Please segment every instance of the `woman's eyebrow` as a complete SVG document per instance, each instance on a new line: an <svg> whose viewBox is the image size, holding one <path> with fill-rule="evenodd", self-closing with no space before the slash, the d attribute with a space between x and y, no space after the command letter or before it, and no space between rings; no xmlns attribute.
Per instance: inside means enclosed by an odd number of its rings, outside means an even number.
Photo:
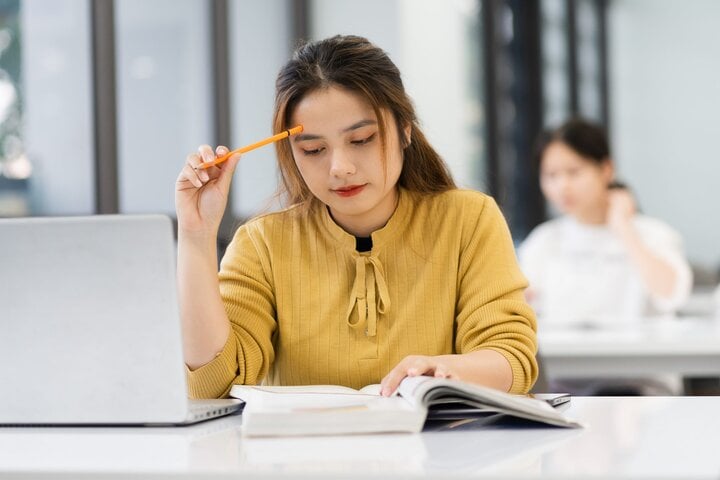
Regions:
<svg viewBox="0 0 720 480"><path fill-rule="evenodd" d="M369 125L376 125L377 121L369 119L365 119L355 123L348 127L341 130L340 133L346 133L363 127ZM316 140L324 138L323 136L315 134L309 133L302 133L294 136L294 140L297 144L297 142L312 140Z"/></svg>
<svg viewBox="0 0 720 480"><path fill-rule="evenodd" d="M367 125L375 125L378 123L374 120L366 119L358 122L342 130L342 133L346 133L353 130L363 127Z"/></svg>

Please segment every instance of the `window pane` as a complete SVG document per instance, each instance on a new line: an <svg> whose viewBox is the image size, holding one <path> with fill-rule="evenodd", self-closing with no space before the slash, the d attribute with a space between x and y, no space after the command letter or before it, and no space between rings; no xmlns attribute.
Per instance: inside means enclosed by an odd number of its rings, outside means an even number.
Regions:
<svg viewBox="0 0 720 480"><path fill-rule="evenodd" d="M567 17L566 4L565 0L542 0L541 5L542 64L543 86L543 122L545 126L554 127L564 122L570 115L571 106L570 105L569 64L567 38Z"/></svg>
<svg viewBox="0 0 720 480"><path fill-rule="evenodd" d="M0 215L43 215L86 214L94 212L94 185L91 94L89 5L87 1L69 0L34 0L22 2L4 1L0 13L0 68L3 72L0 95L3 106L0 173Z"/></svg>
<svg viewBox="0 0 720 480"><path fill-rule="evenodd" d="M230 7L231 26L230 34L232 121L232 148L238 148L271 135L275 80L279 70L289 58L292 48L290 17L292 0L273 0L260 2L231 2ZM245 155L238 166L233 183L232 202L233 215L244 218L276 205L270 203L277 188L277 173L275 147L267 146Z"/></svg>
<svg viewBox="0 0 720 480"><path fill-rule="evenodd" d="M439 2L434 0L402 0L400 15L400 41L402 56L398 65L403 74L406 87L415 102L422 127L433 145L449 166L455 179L459 186L486 190L484 141L485 127L483 112L483 84L481 80L482 46L480 24L480 2L475 0L456 0ZM427 65L432 65L431 76Z"/></svg>
<svg viewBox="0 0 720 480"><path fill-rule="evenodd" d="M123 0L116 3L118 135L119 154L118 161L120 211L126 213L155 212L174 213L174 181L188 154L202 144L213 143L212 77L210 56L209 3L203 0Z"/></svg>
<svg viewBox="0 0 720 480"><path fill-rule="evenodd" d="M578 83L579 109L581 116L601 123L602 117L601 104L602 100L600 63L601 41L599 29L599 17L601 13L597 3L593 0L582 0L577 3L577 42L578 64Z"/></svg>
<svg viewBox="0 0 720 480"><path fill-rule="evenodd" d="M720 30L717 23L720 18L720 3L713 0L686 2L671 0L636 2L611 2L608 21L611 97L611 136L614 158L619 168L621 178L633 188L645 213L669 223L682 234L688 256L692 263L718 273L720 264L720 227L717 220L717 207L720 203L720 163L718 159L718 113L720 109Z"/></svg>

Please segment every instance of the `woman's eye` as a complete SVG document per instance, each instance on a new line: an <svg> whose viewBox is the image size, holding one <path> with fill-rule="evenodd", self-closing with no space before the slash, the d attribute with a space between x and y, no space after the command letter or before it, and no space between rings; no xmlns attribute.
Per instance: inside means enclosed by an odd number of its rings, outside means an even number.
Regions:
<svg viewBox="0 0 720 480"><path fill-rule="evenodd" d="M323 149L321 146L320 148L312 149L302 149L304 155L308 155L310 155L308 156L320 154Z"/></svg>
<svg viewBox="0 0 720 480"><path fill-rule="evenodd" d="M355 140L351 141L352 144L357 145L364 145L371 142L375 137L376 133L374 133L369 136L363 139Z"/></svg>

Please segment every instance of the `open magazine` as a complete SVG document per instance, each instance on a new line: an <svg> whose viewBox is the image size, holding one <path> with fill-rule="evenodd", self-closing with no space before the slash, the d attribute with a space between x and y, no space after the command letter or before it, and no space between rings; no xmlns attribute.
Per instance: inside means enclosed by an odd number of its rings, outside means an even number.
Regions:
<svg viewBox="0 0 720 480"><path fill-rule="evenodd" d="M358 390L340 386L295 386L283 387L234 385L229 395L247 402L243 414L243 434L249 436L267 436L345 434L393 432L420 432L426 420L472 419L492 415L505 415L559 427L580 427L577 423L566 418L546 401L525 396L508 394L497 390L455 380L423 376L404 378L395 395L388 397L380 396L380 385L371 385Z"/></svg>

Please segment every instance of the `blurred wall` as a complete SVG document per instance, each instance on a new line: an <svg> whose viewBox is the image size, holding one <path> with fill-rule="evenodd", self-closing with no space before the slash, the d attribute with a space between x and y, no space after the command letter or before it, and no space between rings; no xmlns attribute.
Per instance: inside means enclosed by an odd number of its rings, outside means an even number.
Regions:
<svg viewBox="0 0 720 480"><path fill-rule="evenodd" d="M668 222L682 233L689 257L694 263L717 269L720 262L720 219L717 208L720 203L720 122L717 117L720 110L720 2L713 0L616 0L609 7L609 38L611 117L611 137L621 176L635 189L644 212Z"/></svg>

